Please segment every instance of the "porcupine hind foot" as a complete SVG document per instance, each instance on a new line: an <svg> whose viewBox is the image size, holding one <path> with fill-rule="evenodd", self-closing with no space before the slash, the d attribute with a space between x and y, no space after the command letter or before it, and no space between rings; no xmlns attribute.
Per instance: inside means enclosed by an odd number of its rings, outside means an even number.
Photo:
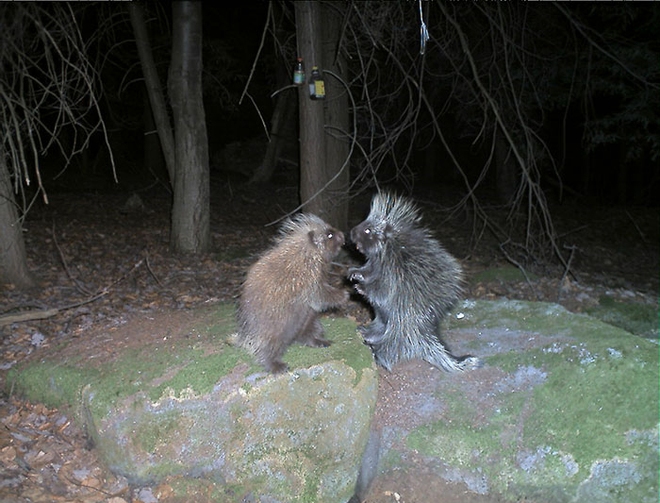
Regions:
<svg viewBox="0 0 660 503"><path fill-rule="evenodd" d="M434 351L428 355L422 355L421 358L437 368L451 372L459 372L473 370L479 368L483 365L482 361L476 357L468 355L461 357L455 357L443 349L442 351Z"/></svg>
<svg viewBox="0 0 660 503"><path fill-rule="evenodd" d="M477 369L483 367L483 362L480 358L473 356L468 355L458 359L462 367L461 371L462 370L466 371L471 370Z"/></svg>
<svg viewBox="0 0 660 503"><path fill-rule="evenodd" d="M469 355L461 357L455 357L444 347L440 341L427 339L422 337L414 337L415 345L408 342L402 344L400 340L388 339L386 343L371 345L376 363L389 370L399 362L419 358L440 369L450 372L461 372L475 369L482 366L482 362L477 358Z"/></svg>
<svg viewBox="0 0 660 503"><path fill-rule="evenodd" d="M270 355L266 357L262 358L257 357L257 362L258 360L268 372L275 374L279 374L288 371L288 365L284 363L281 359L282 354L278 354L276 355Z"/></svg>
<svg viewBox="0 0 660 503"><path fill-rule="evenodd" d="M370 345L376 345L382 343L385 336L384 334L385 330L385 325L381 322L375 319L368 325L359 327L359 331L363 339L365 344Z"/></svg>
<svg viewBox="0 0 660 503"><path fill-rule="evenodd" d="M323 337L324 329L315 312L313 313L308 320L300 332L299 336L295 339L296 342L311 347L329 347L333 342Z"/></svg>

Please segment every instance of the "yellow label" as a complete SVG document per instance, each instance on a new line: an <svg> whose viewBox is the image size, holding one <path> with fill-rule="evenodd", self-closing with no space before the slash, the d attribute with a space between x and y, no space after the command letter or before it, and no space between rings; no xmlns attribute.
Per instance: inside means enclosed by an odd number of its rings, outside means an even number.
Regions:
<svg viewBox="0 0 660 503"><path fill-rule="evenodd" d="M318 80L314 82L315 90L315 94L318 98L319 97L325 96L325 92L324 81L322 80Z"/></svg>

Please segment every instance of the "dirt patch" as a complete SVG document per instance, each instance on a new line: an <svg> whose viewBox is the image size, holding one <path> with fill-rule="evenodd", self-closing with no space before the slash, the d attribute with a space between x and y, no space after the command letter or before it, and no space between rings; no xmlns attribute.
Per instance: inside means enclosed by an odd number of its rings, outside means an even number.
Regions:
<svg viewBox="0 0 660 503"><path fill-rule="evenodd" d="M374 483L364 503L422 503L431 502L454 503L511 503L510 500L503 499L496 495L484 495L473 492L462 482L449 482L439 477L429 468L424 459L419 458L406 460L412 465L413 469L406 471L391 471L386 479L380 479ZM523 498L517 503L542 503Z"/></svg>

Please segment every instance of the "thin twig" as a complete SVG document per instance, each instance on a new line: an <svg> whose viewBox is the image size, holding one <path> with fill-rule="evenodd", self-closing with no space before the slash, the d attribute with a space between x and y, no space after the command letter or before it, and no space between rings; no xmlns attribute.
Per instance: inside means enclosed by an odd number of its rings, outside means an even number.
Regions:
<svg viewBox="0 0 660 503"><path fill-rule="evenodd" d="M625 210L625 213L628 217L637 231L644 245L648 244L644 233L637 224L637 223L630 214L628 210Z"/></svg>
<svg viewBox="0 0 660 503"><path fill-rule="evenodd" d="M57 240L55 229L55 223L53 222L51 233L54 243L59 255L61 261L66 272L68 277L72 280L75 285L83 294L88 295L94 294L89 290L74 276L69 268L67 261L64 256L64 254Z"/></svg>
<svg viewBox="0 0 660 503"><path fill-rule="evenodd" d="M542 297L535 287L528 275L526 270L524 266L519 262L512 257L505 248L506 242L499 244L500 249L507 260L519 270L523 275L528 285L537 299L541 301Z"/></svg>
<svg viewBox="0 0 660 503"><path fill-rule="evenodd" d="M145 264L146 262L147 269L151 275L160 287L162 288L163 286L159 279L153 271L150 265L148 252L145 257Z"/></svg>
<svg viewBox="0 0 660 503"><path fill-rule="evenodd" d="M0 326L15 323L49 318L68 310L76 308L93 302L107 295L111 290L115 286L139 268L146 259L141 259L126 273L117 279L113 281L101 289L96 293L81 301L55 308L24 312L2 316L0 316Z"/></svg>
<svg viewBox="0 0 660 503"><path fill-rule="evenodd" d="M264 45L265 38L268 31L268 24L270 20L271 16L272 8L272 4L270 1L268 4L268 11L266 17L266 21L262 33L261 41L254 60L250 73L243 91L241 96L238 102L239 105L242 104L243 97L246 95L259 58Z"/></svg>
<svg viewBox="0 0 660 503"><path fill-rule="evenodd" d="M46 319L57 315L64 311L76 308L93 302L106 295L107 291L105 291L91 297L75 303L56 308L22 312L17 314L13 314L0 316L0 326L29 321Z"/></svg>
<svg viewBox="0 0 660 503"><path fill-rule="evenodd" d="M572 273L571 268L572 261L574 257L577 247L573 245L574 246L565 246L565 248L570 250L570 254L565 266L564 272L560 281L557 296L557 300L561 300L561 293L562 287L565 281L567 276Z"/></svg>

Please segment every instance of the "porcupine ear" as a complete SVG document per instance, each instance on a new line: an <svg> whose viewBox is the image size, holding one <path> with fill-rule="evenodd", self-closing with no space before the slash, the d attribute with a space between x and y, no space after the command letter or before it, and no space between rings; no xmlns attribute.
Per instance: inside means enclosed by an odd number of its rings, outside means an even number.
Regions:
<svg viewBox="0 0 660 503"><path fill-rule="evenodd" d="M310 242L313 246L318 247L318 244L316 238L316 234L314 230L310 230L308 233L308 237L310 241Z"/></svg>

